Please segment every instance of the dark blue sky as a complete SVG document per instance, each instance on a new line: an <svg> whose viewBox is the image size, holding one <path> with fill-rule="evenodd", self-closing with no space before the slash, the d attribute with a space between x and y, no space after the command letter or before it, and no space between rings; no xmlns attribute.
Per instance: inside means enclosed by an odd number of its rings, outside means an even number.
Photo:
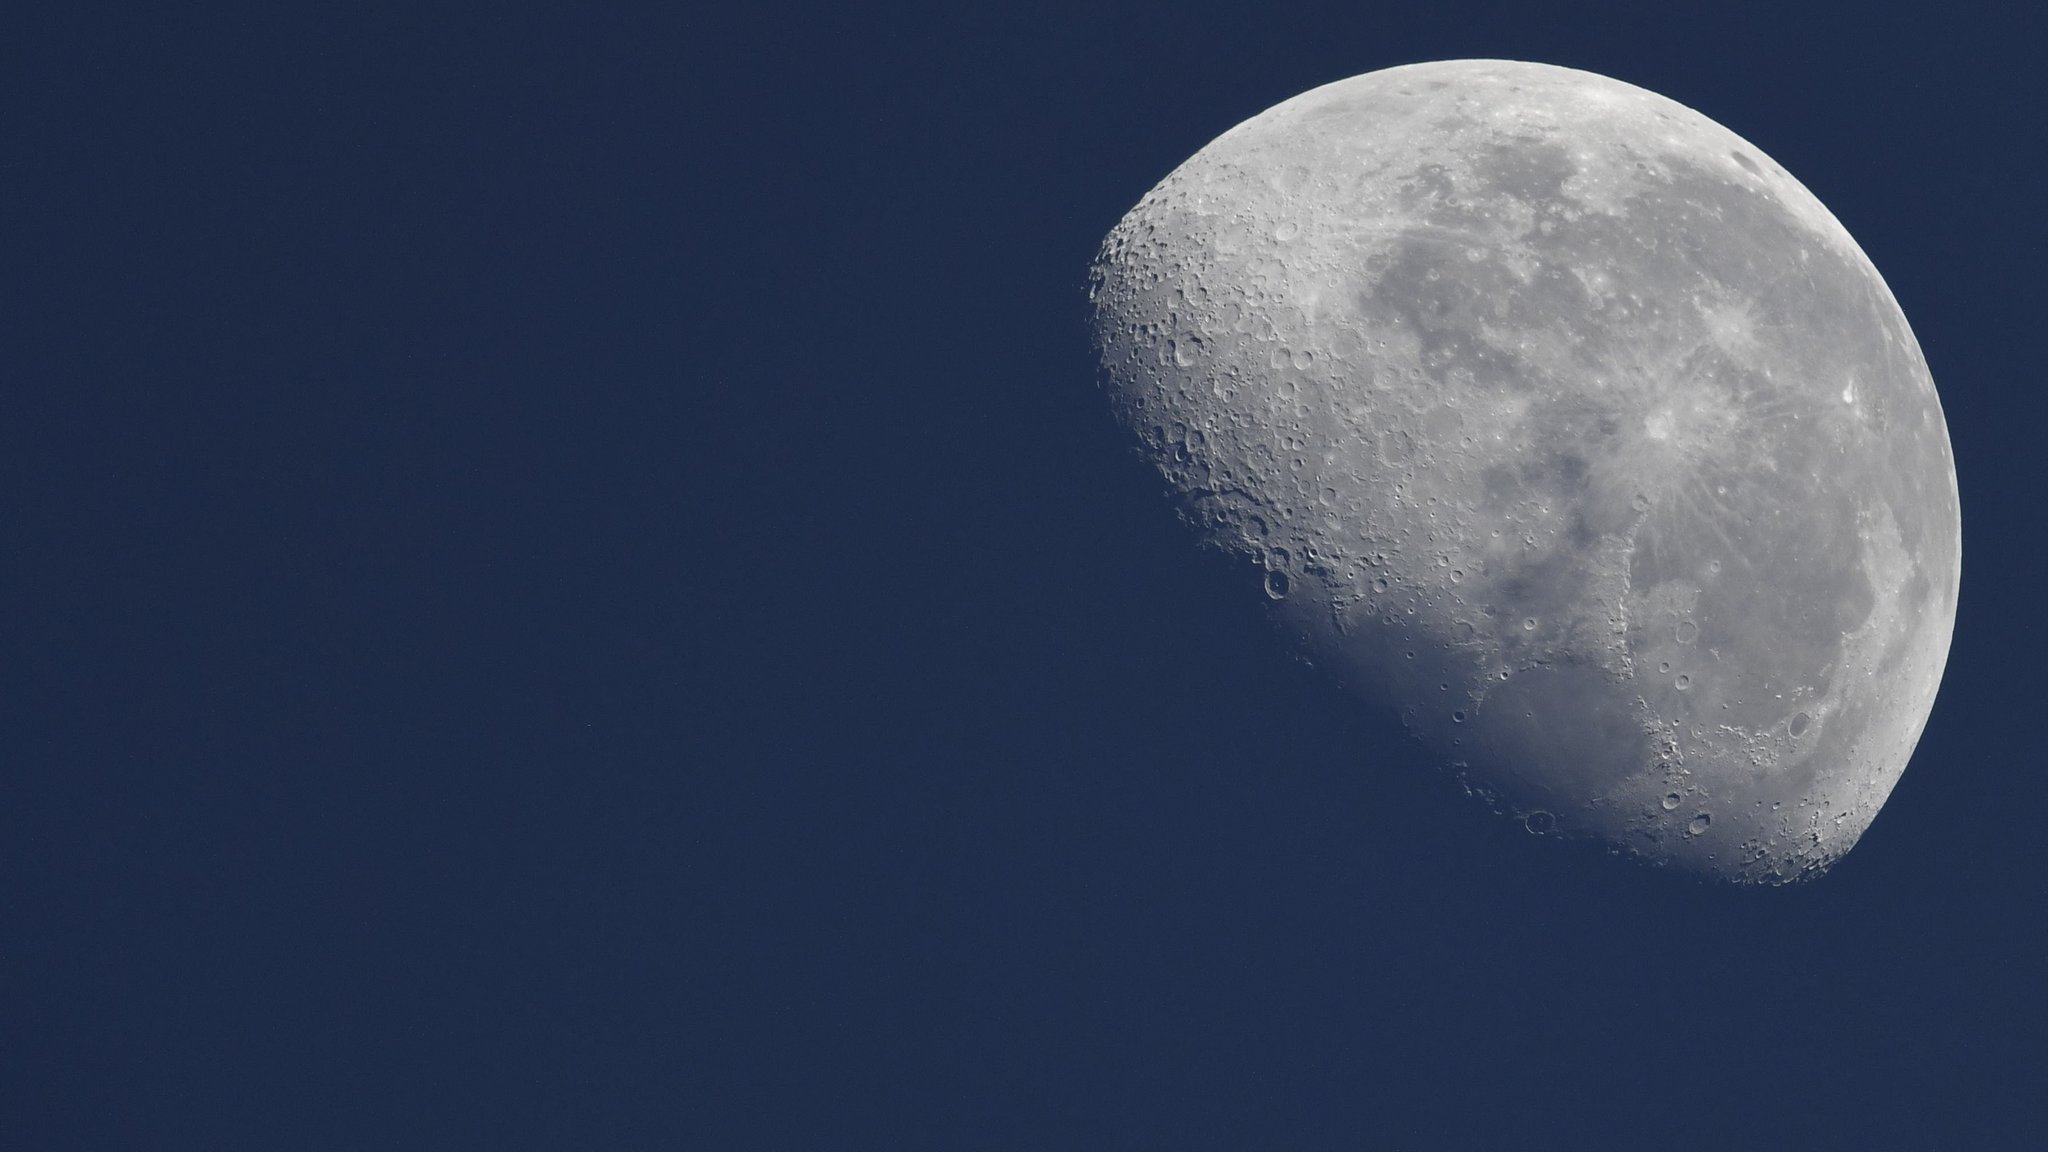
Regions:
<svg viewBox="0 0 2048 1152"><path fill-rule="evenodd" d="M1286 4L711 10L178 5L157 13L44 5L0 33L0 596L0 1144L21 1149L2023 1147L2041 1143L2048 1020L2040 755L2032 730L2042 653L2038 335L2044 313L2040 21L1988 5ZM1084 273L1101 235L1164 173L1230 125L1312 85L1393 64L1469 55L1590 68L1671 96L1745 135L1818 193L1884 273L1924 346L1949 418L1965 510L1964 589L1949 673L1912 767L1862 844L1822 883L1778 892L1717 889L1534 839L1461 799L1397 734L1286 656L1230 571L1196 554L1094 390Z"/></svg>

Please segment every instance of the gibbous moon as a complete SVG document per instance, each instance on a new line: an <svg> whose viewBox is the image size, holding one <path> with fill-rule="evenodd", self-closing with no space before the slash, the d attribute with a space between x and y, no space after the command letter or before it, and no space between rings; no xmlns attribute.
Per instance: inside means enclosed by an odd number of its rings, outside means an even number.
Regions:
<svg viewBox="0 0 2048 1152"><path fill-rule="evenodd" d="M1466 788L1540 833L1591 838L1649 861L1741 883L1780 883L1817 875L1857 843L1900 777L1928 718L1950 646L1961 562L1957 483L1943 414L1923 354L1887 285L1840 222L1765 153L1695 111L1632 85L1564 67L1476 59L1392 68L1312 89L1230 129L1166 177L1110 232L1091 274L1096 339L1114 408L1164 475L1204 542L1241 562L1292 641L1366 701L1389 706Z"/></svg>

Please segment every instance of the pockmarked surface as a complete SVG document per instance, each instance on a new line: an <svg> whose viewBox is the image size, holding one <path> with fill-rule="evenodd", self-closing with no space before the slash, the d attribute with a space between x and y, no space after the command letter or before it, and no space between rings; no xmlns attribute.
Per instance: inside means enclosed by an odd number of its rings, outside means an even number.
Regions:
<svg viewBox="0 0 2048 1152"><path fill-rule="evenodd" d="M1591 73L1523 62L1457 61L1393 68L1316 88L1233 128L1167 176L1113 229L1091 273L1097 344L1115 408L1171 485L1204 542L1256 567L1277 617L1306 654L1371 701L1389 705L1471 790L1541 832L1592 837L1648 860L1749 884L1816 876L1855 844L1899 779L1928 718L1950 645L1960 571L1960 509L1947 429L1925 359L1893 295L1855 241L1809 191L1762 152L1699 113L1650 92Z"/></svg>

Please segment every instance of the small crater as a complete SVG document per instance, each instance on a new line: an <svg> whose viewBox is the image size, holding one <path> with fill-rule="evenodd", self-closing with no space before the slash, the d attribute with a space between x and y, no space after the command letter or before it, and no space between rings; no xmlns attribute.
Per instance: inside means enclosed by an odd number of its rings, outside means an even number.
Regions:
<svg viewBox="0 0 2048 1152"><path fill-rule="evenodd" d="M1696 623L1690 620L1680 621L1676 628L1676 638L1679 643L1691 643L1695 641L1699 633L1699 629Z"/></svg>
<svg viewBox="0 0 2048 1152"><path fill-rule="evenodd" d="M1385 593L1389 587L1389 581L1384 577L1378 577L1373 580L1372 584L1373 590L1377 593Z"/></svg>
<svg viewBox="0 0 2048 1152"><path fill-rule="evenodd" d="M1788 729L1791 736L1796 737L1803 735L1810 725L1811 719L1810 715L1804 711L1796 714L1791 718Z"/></svg>
<svg viewBox="0 0 2048 1152"><path fill-rule="evenodd" d="M1536 620L1533 618L1525 618L1523 622L1522 626L1525 631L1533 631L1536 626Z"/></svg>
<svg viewBox="0 0 2048 1152"><path fill-rule="evenodd" d="M1458 724L1462 724L1466 719L1466 713L1460 709L1452 713L1452 722Z"/></svg>
<svg viewBox="0 0 2048 1152"><path fill-rule="evenodd" d="M1659 673L1669 673L1671 667L1668 661L1659 663Z"/></svg>
<svg viewBox="0 0 2048 1152"><path fill-rule="evenodd" d="M1759 166L1745 154L1739 151L1731 151L1730 156L1737 164L1752 175L1760 177L1764 174Z"/></svg>
<svg viewBox="0 0 2048 1152"><path fill-rule="evenodd" d="M1675 681L1675 686L1678 690L1683 691L1689 688L1691 681L1688 675L1680 674Z"/></svg>
<svg viewBox="0 0 2048 1152"><path fill-rule="evenodd" d="M1688 824L1686 830L1687 835L1698 836L1706 832L1711 825L1711 816L1705 813L1700 813L1691 819Z"/></svg>
<svg viewBox="0 0 2048 1152"><path fill-rule="evenodd" d="M1274 236L1277 241L1284 242L1290 241L1296 237L1301 229L1298 221L1288 220L1278 225L1274 232Z"/></svg>
<svg viewBox="0 0 2048 1152"><path fill-rule="evenodd" d="M1676 792L1666 793L1661 802L1662 808L1666 811L1671 811L1676 809L1681 802L1681 795Z"/></svg>
<svg viewBox="0 0 2048 1152"><path fill-rule="evenodd" d="M1283 599L1289 593L1290 583L1288 577L1283 571L1270 571L1265 574L1264 585L1265 591L1268 597L1275 600Z"/></svg>
<svg viewBox="0 0 2048 1152"><path fill-rule="evenodd" d="M1537 810L1529 813L1525 818L1525 828L1531 833L1537 835L1546 835L1556 828L1556 817L1547 811Z"/></svg>

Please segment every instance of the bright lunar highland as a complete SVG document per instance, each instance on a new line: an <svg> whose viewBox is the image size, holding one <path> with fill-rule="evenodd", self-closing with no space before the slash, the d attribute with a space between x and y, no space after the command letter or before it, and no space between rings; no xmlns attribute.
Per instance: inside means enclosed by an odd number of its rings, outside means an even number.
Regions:
<svg viewBox="0 0 2048 1152"><path fill-rule="evenodd" d="M1960 570L1959 496L1945 422L1924 357L1893 295L1853 238L1807 189L1753 145L1687 107L1626 83L1562 67L1479 59L1390 68L1313 89L1230 129L1165 178L1109 234L1091 274L1096 339L1112 401L1207 543L1242 560L1305 655L1370 701L1386 704L1472 790L1537 831L1591 838L1650 861L1740 883L1778 883L1818 875L1858 841L1899 779L1926 723L1950 647Z"/></svg>

